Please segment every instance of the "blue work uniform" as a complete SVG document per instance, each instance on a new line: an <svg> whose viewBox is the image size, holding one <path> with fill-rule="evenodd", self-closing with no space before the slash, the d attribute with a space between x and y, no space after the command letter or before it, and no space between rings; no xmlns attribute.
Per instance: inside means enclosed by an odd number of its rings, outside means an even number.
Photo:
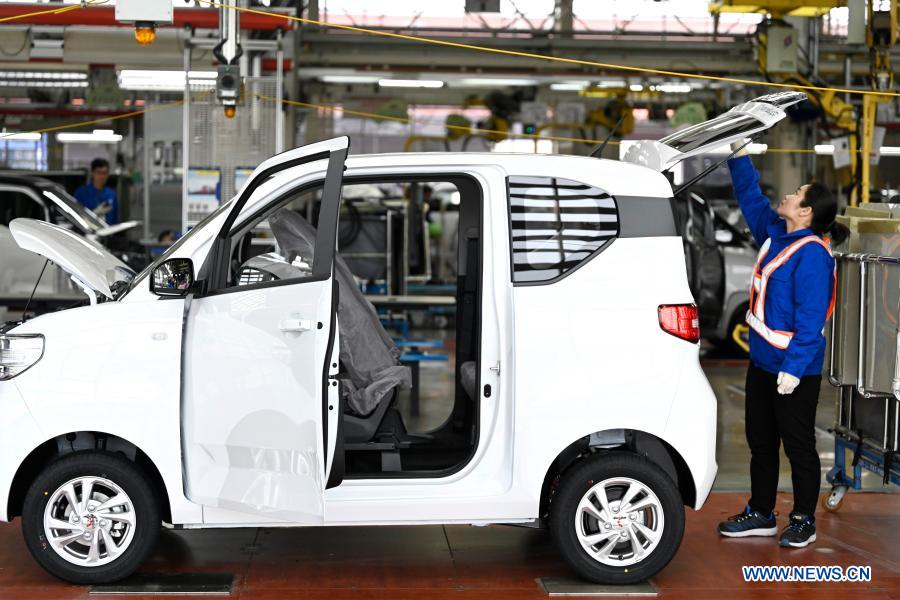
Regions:
<svg viewBox="0 0 900 600"><path fill-rule="evenodd" d="M822 373L826 343L823 330L833 304L835 263L829 251L820 243L808 243L797 249L783 265L772 272L767 291L763 299L766 325L771 329L794 333L785 350L777 347L750 328L750 358L754 365L772 374L784 372L799 378ZM760 188L758 174L749 157L745 156L729 160L728 164L736 197L744 216L757 243L761 246L770 239L768 250L758 266L763 268L789 246L808 236L817 235L808 227L788 234L785 220L779 217Z"/></svg>
<svg viewBox="0 0 900 600"><path fill-rule="evenodd" d="M94 186L92 182L88 182L77 189L75 193L75 197L77 201L89 209L94 210L100 205L105 202L111 203L111 210L103 217L109 225L119 223L118 214L118 203L117 196L114 190L107 186L99 190Z"/></svg>

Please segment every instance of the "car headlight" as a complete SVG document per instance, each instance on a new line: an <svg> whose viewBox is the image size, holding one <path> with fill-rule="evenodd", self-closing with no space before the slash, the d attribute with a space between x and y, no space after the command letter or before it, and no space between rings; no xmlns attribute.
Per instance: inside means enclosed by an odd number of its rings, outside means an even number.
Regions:
<svg viewBox="0 0 900 600"><path fill-rule="evenodd" d="M39 334L0 334L0 381L11 379L25 371L39 361L43 354L44 346L44 336Z"/></svg>

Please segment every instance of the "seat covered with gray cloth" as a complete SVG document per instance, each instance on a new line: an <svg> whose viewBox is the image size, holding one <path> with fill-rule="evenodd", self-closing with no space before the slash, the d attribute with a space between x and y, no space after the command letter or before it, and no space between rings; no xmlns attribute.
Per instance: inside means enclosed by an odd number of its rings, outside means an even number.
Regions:
<svg viewBox="0 0 900 600"><path fill-rule="evenodd" d="M389 402L396 389L408 389L412 386L410 368L399 365L400 351L382 326L374 306L364 297L343 258L336 254L334 268L339 290L338 318L340 330L339 355L348 377L342 380L342 392L346 405L351 413L362 416L370 415L382 402ZM298 255L307 264L312 265L317 230L295 211L285 208L269 217L269 224L281 252L290 264Z"/></svg>

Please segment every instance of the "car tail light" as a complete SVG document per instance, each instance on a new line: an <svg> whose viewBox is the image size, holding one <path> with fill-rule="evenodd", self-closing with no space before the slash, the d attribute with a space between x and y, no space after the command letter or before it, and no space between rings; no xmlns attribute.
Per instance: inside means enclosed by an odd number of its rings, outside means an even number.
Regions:
<svg viewBox="0 0 900 600"><path fill-rule="evenodd" d="M693 343L698 342L700 338L699 319L697 307L693 304L680 304L676 305L660 305L658 308L658 315L660 327L669 334Z"/></svg>

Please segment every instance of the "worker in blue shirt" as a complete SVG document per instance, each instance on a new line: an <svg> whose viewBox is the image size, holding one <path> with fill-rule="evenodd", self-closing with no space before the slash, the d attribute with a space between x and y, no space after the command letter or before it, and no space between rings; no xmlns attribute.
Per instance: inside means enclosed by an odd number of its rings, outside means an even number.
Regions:
<svg viewBox="0 0 900 600"><path fill-rule="evenodd" d="M746 152L740 151L728 163L736 198L760 250L750 290L751 298L746 320L750 328L750 361L746 381L745 427L750 453L751 497L744 511L719 524L719 533L725 537L774 536L778 533L774 511L779 471L779 446L782 442L791 466L794 502L788 525L779 537L780 546L803 547L815 541L815 513L821 478L819 457L816 448L815 421L825 350L824 327L833 310L835 293L835 263L824 234L841 235L835 222L837 203L830 191L818 182L805 185L785 196L775 210L760 188L758 174Z"/></svg>
<svg viewBox="0 0 900 600"><path fill-rule="evenodd" d="M101 158L96 158L90 163L90 180L75 191L75 198L83 205L105 219L109 225L118 223L118 203L117 196L114 190L106 185L109 177L110 170L108 160Z"/></svg>

